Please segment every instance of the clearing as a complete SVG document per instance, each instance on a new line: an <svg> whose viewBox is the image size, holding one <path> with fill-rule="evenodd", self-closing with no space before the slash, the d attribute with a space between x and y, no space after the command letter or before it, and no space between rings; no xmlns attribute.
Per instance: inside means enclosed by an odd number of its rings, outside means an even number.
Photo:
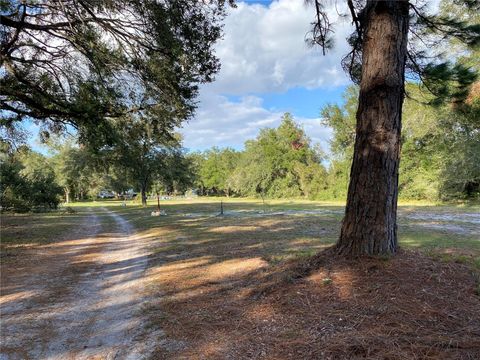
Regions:
<svg viewBox="0 0 480 360"><path fill-rule="evenodd" d="M197 199L161 202L167 216L151 217L150 213L155 207L142 208L132 204L122 207L115 201L75 204L78 214L68 215L55 214L2 215L2 359L106 358L199 359L348 359L357 358L380 359L480 359L480 221L479 206L427 206L420 204L404 204L399 211L400 253L392 259L368 259L360 263L337 258L327 249L337 239L343 208L340 204L302 201L269 201L265 208L261 202L250 200L224 199L225 216L217 216L221 199Z"/></svg>

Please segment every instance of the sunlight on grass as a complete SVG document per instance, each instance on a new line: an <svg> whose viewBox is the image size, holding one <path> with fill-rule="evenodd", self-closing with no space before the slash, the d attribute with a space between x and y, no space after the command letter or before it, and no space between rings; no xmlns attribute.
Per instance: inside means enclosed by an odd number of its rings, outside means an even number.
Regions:
<svg viewBox="0 0 480 360"><path fill-rule="evenodd" d="M244 258L262 257L272 262L277 262L314 253L327 246L334 244L339 235L344 202L326 202L299 200L267 200L267 207L272 214L263 214L263 202L258 199L246 199L211 197L201 197L193 199L162 200L161 207L167 212L167 216L155 217L149 215L156 207L156 201L150 201L148 207L144 208L136 201L127 201L127 206L123 207L123 201L115 200L106 200L68 204L78 212L69 215L61 211L43 214L26 214L20 215L2 214L2 246L17 244L41 244L55 241L78 227L89 213L93 213L106 226L112 226L111 221L101 208L106 208L122 216L133 224L140 237L148 239L152 244L154 253L172 257L181 254L194 254L203 255L209 252L221 257L236 252ZM468 224L468 231L458 232L453 231L463 225L453 221L436 224L437 228L428 228L420 221L407 217L412 214L420 213L424 216L430 214L454 214L461 217L463 212L473 213L472 207L446 205L436 206L427 202L407 202L400 205L399 222L399 241L401 247L417 249L456 249L462 252L480 253L480 239L475 232L478 227L475 223ZM225 211L230 212L227 216L218 216L220 201L223 201Z"/></svg>
<svg viewBox="0 0 480 360"><path fill-rule="evenodd" d="M453 234L448 235L443 233L418 231L416 232L410 232L406 234L402 234L399 241L400 245L413 248L422 248L426 249L437 248L454 248L480 251L480 239Z"/></svg>

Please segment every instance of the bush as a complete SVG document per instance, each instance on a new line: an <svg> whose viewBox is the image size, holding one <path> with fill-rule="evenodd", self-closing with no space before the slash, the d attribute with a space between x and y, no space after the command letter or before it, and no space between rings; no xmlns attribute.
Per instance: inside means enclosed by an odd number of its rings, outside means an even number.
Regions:
<svg viewBox="0 0 480 360"><path fill-rule="evenodd" d="M0 203L3 211L25 212L35 210L56 209L60 201L62 190L59 185L55 182L55 176L53 170L49 165L47 160L43 155L32 152L26 148L22 148L13 154L3 155L0 162L0 181L1 185L0 198Z"/></svg>

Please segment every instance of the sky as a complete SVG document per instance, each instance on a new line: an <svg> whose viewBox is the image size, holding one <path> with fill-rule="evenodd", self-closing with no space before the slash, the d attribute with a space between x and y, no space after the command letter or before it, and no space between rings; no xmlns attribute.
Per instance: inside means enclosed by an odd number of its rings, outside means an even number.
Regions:
<svg viewBox="0 0 480 360"><path fill-rule="evenodd" d="M254 138L261 128L278 126L284 112L290 112L314 143L320 143L324 150L328 152L328 141L331 137L332 131L320 123L320 109L328 103L338 103L342 101L342 93L351 82L341 67L341 59L348 51L346 38L352 30L350 22L339 18L337 11L343 11L331 1L328 8L329 16L335 23L335 46L324 57L319 47L310 47L306 44L305 39L315 15L314 7L306 6L304 0L277 0L273 1L255 1L237 2L237 8L230 9L225 22L223 39L216 44L215 51L220 60L222 66L214 82L202 86L200 90L199 105L195 116L179 130L184 137L184 146L192 151L204 150L213 146L242 149L245 141Z"/></svg>
<svg viewBox="0 0 480 360"><path fill-rule="evenodd" d="M346 39L353 30L349 17L340 18L339 13L347 14L347 9L342 7L346 2L327 1L327 11L330 21L334 23L334 47L324 56L320 47L309 47L305 41L315 15L314 7L305 5L305 0L247 0L237 2L237 7L229 9L225 22L223 39L215 45L215 52L221 63L221 69L214 82L201 86L196 114L178 130L183 135L185 148L191 151L204 150L213 146L228 147L240 150L246 140L255 138L261 128L278 126L284 113L289 111L314 143L319 143L328 154L332 131L321 124L320 111L327 103L341 103L344 90L351 82L341 67L341 58L350 51ZM439 0L432 0L433 8L437 7ZM31 140L39 150L38 140Z"/></svg>
<svg viewBox="0 0 480 360"><path fill-rule="evenodd" d="M254 138L261 128L278 126L283 112L290 112L314 143L319 143L328 154L332 131L321 124L320 111L327 103L342 103L342 94L351 82L341 66L341 59L351 50L345 40L353 30L349 15L341 19L339 13L347 14L346 2L326 1L330 21L334 23L334 47L324 57L319 47L309 47L305 41L315 15L314 7L305 5L305 0L248 0L238 3L237 8L230 10L225 22L223 39L216 44L215 51L220 60L222 67L214 82L201 87L198 109L194 118L184 125L180 131L184 137L184 146L193 151L206 149L215 146L242 149L245 140ZM433 12L437 11L440 0L429 0L427 4Z"/></svg>
<svg viewBox="0 0 480 360"><path fill-rule="evenodd" d="M237 2L237 7L229 9L224 25L224 36L215 46L215 54L220 60L221 68L214 82L201 86L196 114L178 130L183 136L185 148L191 151L205 150L213 146L228 147L241 150L246 140L255 138L261 128L279 126L283 113L290 112L314 143L320 143L323 150L328 152L328 144L332 131L320 123L320 109L328 103L341 103L341 95L350 82L341 65L341 58L349 51L345 38L353 30L348 20L339 20L338 13L347 9L335 8L335 1L329 2L328 11L330 20L335 22L335 46L324 57L319 47L309 47L305 41L315 15L314 7L305 5L305 0L248 0ZM28 142L37 150L45 154L46 148L39 143L38 136L32 136ZM30 122L26 129L33 134L38 133L38 126Z"/></svg>

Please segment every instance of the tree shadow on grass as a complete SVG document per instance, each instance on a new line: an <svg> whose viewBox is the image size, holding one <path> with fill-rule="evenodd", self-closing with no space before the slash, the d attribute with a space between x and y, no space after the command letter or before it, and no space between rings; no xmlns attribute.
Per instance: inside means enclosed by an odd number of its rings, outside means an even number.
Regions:
<svg viewBox="0 0 480 360"><path fill-rule="evenodd" d="M439 263L414 252L402 252L394 259L368 259L360 264L338 258L328 251L318 256L296 258L293 254L309 250L320 250L332 244L337 238L339 223L335 217L317 215L313 216L271 217L229 217L186 219L174 216L156 222L165 235L151 238L155 250L150 260L149 279L155 299L147 308L153 327L164 329L170 338L185 344L185 348L172 350L160 345L156 353L157 358L214 359L241 359L264 358L275 359L350 358L410 358L414 357L475 358L480 352L480 315L471 316L480 303L473 290L475 282L465 266ZM276 265L268 260L276 257L288 261Z"/></svg>
<svg viewBox="0 0 480 360"><path fill-rule="evenodd" d="M473 291L474 282L466 268L456 264L452 266L436 262L419 254L407 252L387 261L379 259L366 259L362 264L337 258L328 252L309 259L315 264L303 267L305 259L276 267L249 271L212 283L206 279L195 287L171 287L168 281L164 284L171 292L160 291L159 300L150 310L153 322L165 330L168 336L187 344L183 352L173 351L160 347L156 350L160 358L217 359L297 359L330 358L346 359L359 358L413 358L418 357L475 359L480 353L480 315L475 310L480 303Z"/></svg>
<svg viewBox="0 0 480 360"><path fill-rule="evenodd" d="M35 252L23 254L22 259L14 263L3 264L1 309L2 317L2 337L1 354L10 358L90 358L110 356L109 354L126 353L140 341L135 337L142 334L142 317L140 313L145 300L141 283L148 261L148 254L133 250L131 234L125 232L126 228L119 223L122 232L110 232L111 226L102 227L91 232L85 228L83 233L84 239L77 233L75 239L57 241L52 245L41 246Z"/></svg>
<svg viewBox="0 0 480 360"><path fill-rule="evenodd" d="M157 218L148 216L149 208L118 211L136 225L138 238L146 242L152 255L135 256L126 261L114 261L97 271L105 280L107 291L145 276L149 282L149 302L129 301L95 307L86 307L74 292L60 292L66 287L54 288L59 283L54 281L41 297L26 286L12 287L10 294L25 294L25 302L30 301L30 310L24 313L11 311L8 326L15 326L9 334L26 334L21 343L34 352L41 346L42 332L52 331L50 336L67 342L50 324L71 323L71 334L80 333L85 326L71 321L77 315L87 319L102 318L102 313L121 313L127 308L142 309L150 318L149 331L163 330L168 337L158 336L156 358L276 359L425 357L472 358L479 353L479 335L475 331L480 325L477 309L479 303L472 290L472 279L463 265L438 264L417 254L404 254L387 261L371 259L359 265L325 253L319 257L295 256L326 248L336 240L340 221L334 216L325 214L313 215L186 218L179 213ZM77 271L55 274L54 266L42 276L76 284L88 281L98 264L91 261L103 249L86 245L71 248L67 241L56 243ZM121 333L121 315L117 325L102 324L103 334L98 336L82 335L91 347L105 339L117 339ZM56 342L50 351L60 356L67 354L70 349ZM71 308L59 309L49 315L52 303L69 303ZM55 264L53 253L51 258L40 258L46 264ZM114 348L119 344L107 341L105 347ZM114 242L106 241L104 247L116 246ZM108 239L116 234L101 233Z"/></svg>

